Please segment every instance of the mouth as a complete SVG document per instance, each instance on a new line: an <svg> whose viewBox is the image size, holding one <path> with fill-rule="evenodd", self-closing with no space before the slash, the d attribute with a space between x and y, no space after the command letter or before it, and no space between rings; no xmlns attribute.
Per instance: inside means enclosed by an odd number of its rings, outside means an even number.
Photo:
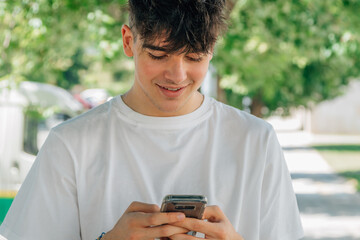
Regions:
<svg viewBox="0 0 360 240"><path fill-rule="evenodd" d="M170 91L176 92L184 88L186 87L176 87L178 88L171 87L167 87L159 85L158 85L160 88Z"/></svg>
<svg viewBox="0 0 360 240"><path fill-rule="evenodd" d="M162 95L166 97L167 98L172 99L180 97L184 94L185 90L188 87L186 86L180 86L182 87L174 86L162 86L158 84L156 84L158 87Z"/></svg>

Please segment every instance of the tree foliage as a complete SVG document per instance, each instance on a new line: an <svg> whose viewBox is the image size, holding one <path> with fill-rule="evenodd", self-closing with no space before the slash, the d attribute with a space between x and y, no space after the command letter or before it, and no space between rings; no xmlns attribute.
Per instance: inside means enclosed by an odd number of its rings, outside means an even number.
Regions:
<svg viewBox="0 0 360 240"><path fill-rule="evenodd" d="M246 95L252 99L251 111L258 116L282 106L287 111L291 106L306 105L333 97L341 92L341 86L348 83L349 77L359 77L360 36L358 27L359 21L358 13L360 9L360 2L355 0L334 0L330 1L316 0L253 0L249 1L239 0L235 4L230 16L230 28L217 50L214 61L222 79L220 85L226 90L228 103L238 107L242 107L242 100Z"/></svg>
<svg viewBox="0 0 360 240"><path fill-rule="evenodd" d="M304 105L333 97L341 92L341 86L347 83L350 77L359 77L360 65L359 21L360 1L353 0L227 0L231 9L229 31L220 41L213 60L220 77L220 86L225 90L228 103L237 107L243 107L243 97L252 98L252 112L257 115L263 114L265 108L270 112L279 107L287 109L293 106ZM130 87L133 72L131 60L124 56L122 49L121 34L121 25L127 21L126 0L0 0L0 79L9 78L19 81L23 79L54 84L70 89L79 84L85 87L103 87L115 94L121 93Z"/></svg>
<svg viewBox="0 0 360 240"><path fill-rule="evenodd" d="M25 0L7 1L1 0L0 5L0 49L1 53L0 68L0 78L4 76L19 80L24 79L40 82L48 82L69 89L78 83L87 87L108 86L114 81L119 81L119 76L126 77L130 70L122 53L121 27L128 17L124 8L126 0L113 1L87 0Z"/></svg>

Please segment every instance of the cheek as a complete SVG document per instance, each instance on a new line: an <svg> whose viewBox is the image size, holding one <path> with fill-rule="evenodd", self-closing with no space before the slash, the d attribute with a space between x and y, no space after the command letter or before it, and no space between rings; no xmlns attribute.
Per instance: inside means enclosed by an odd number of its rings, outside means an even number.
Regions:
<svg viewBox="0 0 360 240"><path fill-rule="evenodd" d="M206 75L208 68L209 63L205 63L203 64L199 64L199 66L194 66L194 68L192 68L191 74L191 78L195 81L201 83L204 79Z"/></svg>
<svg viewBox="0 0 360 240"><path fill-rule="evenodd" d="M160 64L154 64L150 61L149 61L141 60L143 61L139 61L138 64L137 68L142 77L147 78L152 78L160 74L161 74L161 68Z"/></svg>

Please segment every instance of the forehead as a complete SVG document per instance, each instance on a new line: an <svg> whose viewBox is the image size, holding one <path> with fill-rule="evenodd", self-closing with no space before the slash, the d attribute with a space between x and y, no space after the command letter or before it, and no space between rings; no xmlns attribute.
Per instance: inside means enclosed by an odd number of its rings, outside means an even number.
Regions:
<svg viewBox="0 0 360 240"><path fill-rule="evenodd" d="M140 37L139 45L142 50L149 50L167 52L165 53L171 54L175 53L180 54L184 53L188 54L189 53L206 54L205 52L199 51L195 49L194 48L191 44L184 43L180 44L178 42L171 40L168 39L164 33L163 35L159 35L153 39L143 39Z"/></svg>
<svg viewBox="0 0 360 240"><path fill-rule="evenodd" d="M161 51L168 52L169 47L164 43L156 43L158 42L151 43L147 43L143 42L141 46L144 49L148 49L156 51Z"/></svg>
<svg viewBox="0 0 360 240"><path fill-rule="evenodd" d="M168 42L168 38L165 33L159 34L153 34L150 39L142 36L143 35L138 34L138 39L141 41L138 41L141 47L144 48L160 48L164 49L167 48Z"/></svg>
<svg viewBox="0 0 360 240"><path fill-rule="evenodd" d="M168 52L174 52L170 50L172 49L171 45L168 42L167 43L165 38L160 38L153 40L154 41L143 39L140 43L140 47L144 50L150 50Z"/></svg>
<svg viewBox="0 0 360 240"><path fill-rule="evenodd" d="M186 46L185 46L179 49L175 49L170 45L166 43L160 42L156 42L152 43L142 43L141 46L142 50L146 50L159 51L164 52L168 54L192 54L190 53L199 54L206 54L206 53L199 51L195 51L190 48L192 47Z"/></svg>

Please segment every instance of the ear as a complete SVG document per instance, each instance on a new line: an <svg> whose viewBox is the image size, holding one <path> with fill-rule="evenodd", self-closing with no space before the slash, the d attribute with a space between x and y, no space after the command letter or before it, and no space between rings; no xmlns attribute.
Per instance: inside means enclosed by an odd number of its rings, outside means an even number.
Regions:
<svg viewBox="0 0 360 240"><path fill-rule="evenodd" d="M212 60L214 52L214 45L211 49L209 55L210 53L210 60Z"/></svg>
<svg viewBox="0 0 360 240"><path fill-rule="evenodd" d="M132 33L130 28L126 25L123 25L122 28L122 36L123 44L124 54L125 52L126 56L131 57L135 54L133 54L134 42L134 38L133 33Z"/></svg>

